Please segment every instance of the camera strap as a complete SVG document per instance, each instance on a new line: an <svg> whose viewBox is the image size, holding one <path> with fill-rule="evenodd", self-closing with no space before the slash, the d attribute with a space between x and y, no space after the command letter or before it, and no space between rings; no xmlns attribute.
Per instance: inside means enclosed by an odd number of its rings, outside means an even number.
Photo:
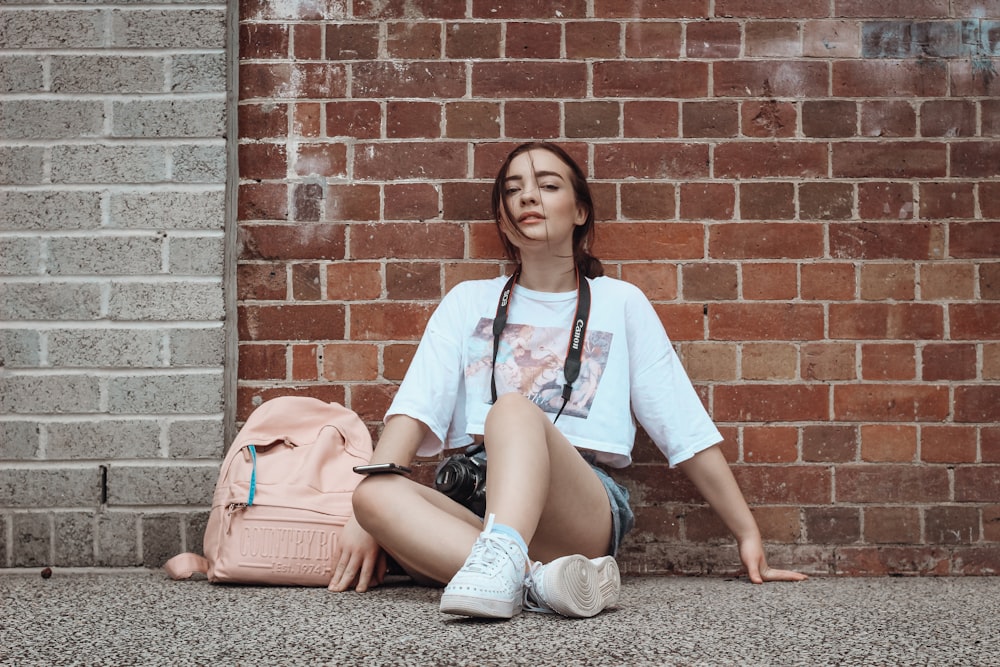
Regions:
<svg viewBox="0 0 1000 667"><path fill-rule="evenodd" d="M572 392L572 386L579 376L582 362L582 353L589 316L591 296L588 281L577 272L577 302L564 367L565 383L562 390L562 404L553 422L557 421L567 404ZM491 394L493 403L498 398L495 379L495 366L498 354L501 335L506 325L512 293L520 272L516 270L502 289L493 324L493 356L491 368Z"/></svg>

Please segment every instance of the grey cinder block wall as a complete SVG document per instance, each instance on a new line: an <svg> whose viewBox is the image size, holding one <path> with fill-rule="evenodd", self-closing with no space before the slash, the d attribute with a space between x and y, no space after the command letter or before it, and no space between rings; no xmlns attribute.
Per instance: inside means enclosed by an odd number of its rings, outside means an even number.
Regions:
<svg viewBox="0 0 1000 667"><path fill-rule="evenodd" d="M226 5L219 3L54 2L50 0L5 0L0 7L0 567L69 566L156 566L177 550L199 547L205 516L184 506L208 503L217 473L224 431L226 135Z"/></svg>

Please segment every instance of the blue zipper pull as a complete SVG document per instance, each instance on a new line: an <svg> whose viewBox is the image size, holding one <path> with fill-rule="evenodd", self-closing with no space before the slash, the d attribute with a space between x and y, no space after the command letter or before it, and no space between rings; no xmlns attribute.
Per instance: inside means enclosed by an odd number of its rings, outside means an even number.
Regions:
<svg viewBox="0 0 1000 667"><path fill-rule="evenodd" d="M248 500L246 504L247 507L252 506L254 501L256 480L257 457L254 445L249 445L248 447L252 460L253 465L250 482Z"/></svg>

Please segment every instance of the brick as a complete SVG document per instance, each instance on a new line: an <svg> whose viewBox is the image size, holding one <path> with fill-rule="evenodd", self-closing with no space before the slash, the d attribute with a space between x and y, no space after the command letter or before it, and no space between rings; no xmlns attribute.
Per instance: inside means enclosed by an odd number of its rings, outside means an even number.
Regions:
<svg viewBox="0 0 1000 667"><path fill-rule="evenodd" d="M940 97L947 95L948 79L947 66L939 61L931 60L923 60L919 63L905 60L843 60L832 62L832 93L834 97L879 98Z"/></svg>
<svg viewBox="0 0 1000 667"><path fill-rule="evenodd" d="M916 136L917 117L913 102L897 100L862 100L860 108L861 135L869 137L911 137Z"/></svg>
<svg viewBox="0 0 1000 667"><path fill-rule="evenodd" d="M384 223L357 225L352 226L351 235L351 253L353 258L364 259L373 259L387 257L398 259L428 259L459 258L464 256L465 239L462 228L458 225L437 222L427 223L406 222L408 223Z"/></svg>
<svg viewBox="0 0 1000 667"><path fill-rule="evenodd" d="M529 22L513 21L506 24L506 32L504 46L505 57L510 58L541 59L558 59L560 55L562 36L562 29L560 25L540 22Z"/></svg>
<svg viewBox="0 0 1000 667"><path fill-rule="evenodd" d="M734 345L726 344L695 342L681 345L679 354L683 365L689 376L694 382L705 381L733 381L737 379L737 351Z"/></svg>
<svg viewBox="0 0 1000 667"><path fill-rule="evenodd" d="M237 421L245 421L252 411L265 401L280 396L306 396L329 402L338 402L342 404L347 404L344 387L340 385L326 384L317 385L313 384L293 385L284 384L278 387L268 386L255 386L247 383L237 386L236 415Z"/></svg>
<svg viewBox="0 0 1000 667"><path fill-rule="evenodd" d="M446 136L450 138L495 138L500 136L500 125L501 111L499 103L487 102L452 102L445 105L446 129Z"/></svg>
<svg viewBox="0 0 1000 667"><path fill-rule="evenodd" d="M949 83L952 95L959 96L977 96L996 97L1000 92L1000 79L990 75L989 69L980 64L974 64L972 60L957 59L949 61Z"/></svg>
<svg viewBox="0 0 1000 667"><path fill-rule="evenodd" d="M921 136L928 137L953 137L974 136L976 132L976 104L970 101L948 100L931 100L923 103L920 108L920 120Z"/></svg>
<svg viewBox="0 0 1000 667"><path fill-rule="evenodd" d="M944 231L941 226L926 224L898 223L837 223L829 225L829 236L830 254L833 258L846 259L886 260L891 259L932 260L942 257L944 253Z"/></svg>
<svg viewBox="0 0 1000 667"><path fill-rule="evenodd" d="M1000 263L981 264L979 270L980 274L979 276L980 294L982 299L994 301L1000 300Z"/></svg>
<svg viewBox="0 0 1000 667"><path fill-rule="evenodd" d="M829 390L826 386L807 385L752 384L744 383L740 385L722 385L714 387L714 401L713 418L719 421L754 422L774 422L823 421L828 418L828 398Z"/></svg>
<svg viewBox="0 0 1000 667"><path fill-rule="evenodd" d="M320 361L320 356L319 347L313 344L295 345L291 346L291 379L297 381L315 381L319 379L320 373L319 369Z"/></svg>
<svg viewBox="0 0 1000 667"><path fill-rule="evenodd" d="M169 338L169 358L171 366L175 367L192 366L220 366L224 365L225 347L225 331L221 325L208 326L192 326L188 328L172 328L168 330Z"/></svg>
<svg viewBox="0 0 1000 667"><path fill-rule="evenodd" d="M852 380L857 378L857 372L855 368L855 345L838 343L811 343L802 347L801 372L803 378L809 380Z"/></svg>
<svg viewBox="0 0 1000 667"><path fill-rule="evenodd" d="M327 188L324 220L342 221L357 220L365 221L379 219L380 193L378 185L356 184L348 185L329 185Z"/></svg>
<svg viewBox="0 0 1000 667"><path fill-rule="evenodd" d="M593 64L593 85L594 95L598 97L689 98L708 97L708 68L706 63L691 61L598 61Z"/></svg>
<svg viewBox="0 0 1000 667"><path fill-rule="evenodd" d="M744 460L749 463L781 463L794 462L798 457L798 429L790 427L756 427L748 426L743 429L743 444Z"/></svg>
<svg viewBox="0 0 1000 667"><path fill-rule="evenodd" d="M289 158L292 169L297 176L321 176L327 178L347 178L347 148L345 144L339 143L334 144L322 143L295 143L293 147L293 153Z"/></svg>
<svg viewBox="0 0 1000 667"><path fill-rule="evenodd" d="M973 218L975 213L975 205L973 187L973 183L959 183L948 182L944 183L920 183L920 217L924 219L959 218Z"/></svg>
<svg viewBox="0 0 1000 667"><path fill-rule="evenodd" d="M81 512L58 512L53 514L53 544L54 560L51 564L56 566L71 567L84 567L94 565L93 557L96 523L94 514L88 510Z"/></svg>
<svg viewBox="0 0 1000 667"><path fill-rule="evenodd" d="M287 177L288 167L288 158L285 146L281 144L265 143L241 143L238 148L239 177L243 179L281 179Z"/></svg>
<svg viewBox="0 0 1000 667"><path fill-rule="evenodd" d="M213 277L223 275L225 244L221 235L207 234L193 237L168 237L168 249L169 259L168 274L176 276L180 275Z"/></svg>
<svg viewBox="0 0 1000 667"><path fill-rule="evenodd" d="M862 348L861 364L863 380L916 380L915 346L908 344L864 344Z"/></svg>
<svg viewBox="0 0 1000 667"><path fill-rule="evenodd" d="M238 319L239 341L291 340L334 340L343 339L345 332L345 306L338 304L296 304L294 305L261 305L243 306L238 309Z"/></svg>
<svg viewBox="0 0 1000 667"><path fill-rule="evenodd" d="M952 223L948 225L949 233L949 250L951 257L960 258L977 258L984 257L991 258L1000 257L1000 235L997 235L998 223L994 221L982 221L984 222Z"/></svg>
<svg viewBox="0 0 1000 667"><path fill-rule="evenodd" d="M857 429L853 426L829 425L808 425L802 428L802 460L810 462L839 462L855 460L857 455Z"/></svg>
<svg viewBox="0 0 1000 667"><path fill-rule="evenodd" d="M33 508L86 506L95 507L100 503L101 495L100 471L97 465L83 467L49 467L38 469L0 469L0 505L11 508Z"/></svg>
<svg viewBox="0 0 1000 667"><path fill-rule="evenodd" d="M91 145L57 145L52 148L52 181L58 183L153 183L167 180L165 149L159 146L128 145L114 146Z"/></svg>
<svg viewBox="0 0 1000 667"><path fill-rule="evenodd" d="M971 427L952 426L924 426L921 430L921 460L930 463L975 463L977 459L977 430Z"/></svg>
<svg viewBox="0 0 1000 667"><path fill-rule="evenodd" d="M936 21L932 22L906 21L866 21L862 27L862 55L866 58L887 58L902 59L925 58L950 58L958 56L962 48L962 26L957 22ZM945 16L949 11L945 8Z"/></svg>
<svg viewBox="0 0 1000 667"><path fill-rule="evenodd" d="M109 506L122 505L206 505L210 502L218 474L218 465L208 464L187 464L164 467L158 467L135 465L109 465L108 484L108 502Z"/></svg>
<svg viewBox="0 0 1000 667"><path fill-rule="evenodd" d="M565 122L565 135L569 138L589 138L616 137L620 136L620 105L616 102L566 102L564 106Z"/></svg>
<svg viewBox="0 0 1000 667"><path fill-rule="evenodd" d="M219 184L225 183L226 178L227 158L224 144L221 137L214 145L205 144L201 145L174 145L172 152L172 181L180 183Z"/></svg>
<svg viewBox="0 0 1000 667"><path fill-rule="evenodd" d="M802 265L800 269L800 291L802 299L817 300L837 300L842 301L856 299L856 285L855 268L853 264L841 263L813 263Z"/></svg>
<svg viewBox="0 0 1000 667"><path fill-rule="evenodd" d="M784 259L822 257L824 253L823 231L819 225L814 225L791 223L766 223L741 222L737 223L711 225L709 233L709 254L715 259L754 259L767 258Z"/></svg>
<svg viewBox="0 0 1000 667"><path fill-rule="evenodd" d="M952 304L948 306L950 326L950 337L955 340L972 340L981 339L994 340L1000 337L1000 304L992 303L978 303L974 304Z"/></svg>
<svg viewBox="0 0 1000 667"><path fill-rule="evenodd" d="M342 343L322 346L322 379L339 382L368 381L377 379L378 361L379 350L377 346L371 345Z"/></svg>
<svg viewBox="0 0 1000 667"><path fill-rule="evenodd" d="M621 203L622 215L625 219L644 220L663 220L675 218L675 189L673 184L640 182L642 183L622 183L621 188Z"/></svg>
<svg viewBox="0 0 1000 667"><path fill-rule="evenodd" d="M721 22L709 21L707 22L691 22L686 24L686 56L690 58L734 59L740 56L742 36L739 23L733 22Z"/></svg>
<svg viewBox="0 0 1000 667"><path fill-rule="evenodd" d="M15 238L0 238L0 275L15 275L28 276L38 274L44 271L41 256L43 245L38 238Z"/></svg>
<svg viewBox="0 0 1000 667"><path fill-rule="evenodd" d="M742 346L741 351L741 361L742 377L747 380L796 380L798 365L797 351L794 345L782 343L749 343Z"/></svg>
<svg viewBox="0 0 1000 667"><path fill-rule="evenodd" d="M704 340L705 317L703 313L703 307L697 304L654 304L654 308L672 341L693 340Z"/></svg>
<svg viewBox="0 0 1000 667"><path fill-rule="evenodd" d="M128 320L200 320L207 321L224 319L224 309L221 278L210 282L192 282L178 279L155 282L112 282L108 307L108 316L113 319Z"/></svg>
<svg viewBox="0 0 1000 667"><path fill-rule="evenodd" d="M843 304L834 303L829 305L829 338L881 340L933 340L942 338L944 329L943 310L941 306L929 304L899 304L877 303Z"/></svg>
<svg viewBox="0 0 1000 667"><path fill-rule="evenodd" d="M161 57L116 55L112 56L90 55L78 55L70 56L52 55L50 92L66 94L81 93L129 94L162 92L166 83L164 73L165 60Z"/></svg>
<svg viewBox="0 0 1000 667"><path fill-rule="evenodd" d="M858 184L859 213L862 219L913 219L915 212L915 204L914 187L908 183L874 182L867 182Z"/></svg>
<svg viewBox="0 0 1000 667"><path fill-rule="evenodd" d="M795 136L797 129L797 106L791 103L768 100L764 101L746 100L741 103L741 119L742 135L750 137L767 138L790 137Z"/></svg>
<svg viewBox="0 0 1000 667"><path fill-rule="evenodd" d="M41 335L39 331L20 329L0 329L0 365L8 369L20 367L36 367L40 366Z"/></svg>
<svg viewBox="0 0 1000 667"><path fill-rule="evenodd" d="M389 220L415 220L422 221L435 218L441 215L438 188L433 185L425 183L387 184L384 189L384 219Z"/></svg>
<svg viewBox="0 0 1000 667"><path fill-rule="evenodd" d="M681 219L698 220L733 220L735 209L735 190L733 185L728 183L700 182L685 182L680 184L680 215Z"/></svg>
<svg viewBox="0 0 1000 667"><path fill-rule="evenodd" d="M745 54L749 57L795 58L803 56L801 33L801 25L795 22L773 21L747 21L744 27Z"/></svg>
<svg viewBox="0 0 1000 667"><path fill-rule="evenodd" d="M90 137L95 138L101 135L103 126L103 104L95 101L22 99L0 101L0 124L4 129L5 139L53 139Z"/></svg>
<svg viewBox="0 0 1000 667"><path fill-rule="evenodd" d="M947 471L942 468L930 467L924 468L908 466L883 464L845 465L838 468L835 484L838 502L876 503L925 503L945 501L949 499L949 487Z"/></svg>
<svg viewBox="0 0 1000 667"><path fill-rule="evenodd" d="M292 272L292 296L295 301L317 301L322 299L322 293L320 275L320 265L313 263L296 263L291 266Z"/></svg>
<svg viewBox="0 0 1000 667"><path fill-rule="evenodd" d="M357 385L352 391L352 408L365 422L379 422L387 412L396 390L395 385L381 384Z"/></svg>
<svg viewBox="0 0 1000 667"><path fill-rule="evenodd" d="M181 536L181 514L168 514L166 515L143 515L141 519L142 527L142 557L143 565L149 568L160 568L169 558L183 551Z"/></svg>
<svg viewBox="0 0 1000 667"><path fill-rule="evenodd" d="M679 104L675 102L653 101L638 100L640 101L624 101L623 106L623 129L625 137L647 137L662 138L679 136L678 130L679 124Z"/></svg>
<svg viewBox="0 0 1000 667"><path fill-rule="evenodd" d="M96 564L101 566L114 567L122 567L137 566L141 564L138 553L139 540L138 535L138 515L128 512L102 512L97 515Z"/></svg>
<svg viewBox="0 0 1000 667"><path fill-rule="evenodd" d="M956 422L982 422L987 423L1000 421L1000 385L959 386L955 388L954 411L954 418Z"/></svg>
<svg viewBox="0 0 1000 667"><path fill-rule="evenodd" d="M382 144L372 144L355 147L354 162L355 177L364 180L392 180L414 178L424 178L455 179L465 177L467 170L467 160L464 144L447 142L424 143L420 142L393 142Z"/></svg>
<svg viewBox="0 0 1000 667"><path fill-rule="evenodd" d="M981 441L980 445L981 451L981 459L983 463L1000 463L1000 427L992 426L984 426L980 428L980 435Z"/></svg>
<svg viewBox="0 0 1000 667"><path fill-rule="evenodd" d="M46 456L51 459L90 459L94 457L95 443L100 443L101 458L113 459L156 458L160 451L160 423L150 419L132 419L126 420L102 419L98 421L82 421L58 422L47 424L46 430L48 437L46 451Z"/></svg>
<svg viewBox="0 0 1000 667"><path fill-rule="evenodd" d="M11 536L13 540L13 547L11 561L15 567L37 567L50 563L52 532L51 519L49 514L22 513L12 515L11 520Z"/></svg>
<svg viewBox="0 0 1000 667"><path fill-rule="evenodd" d="M0 421L0 460L28 460L40 458L40 436L41 426L38 422L16 421Z"/></svg>
<svg viewBox="0 0 1000 667"><path fill-rule="evenodd" d="M492 188L492 183L472 183L468 182L450 183L441 184L442 216L444 220L466 221L475 220L490 220L490 195Z"/></svg>
<svg viewBox="0 0 1000 667"><path fill-rule="evenodd" d="M444 50L447 58L458 59L474 59L499 58L501 53L501 25L497 23L475 22L449 23L446 28ZM569 41L569 29L567 29L567 41ZM574 57L571 53L568 57Z"/></svg>
<svg viewBox="0 0 1000 667"><path fill-rule="evenodd" d="M858 178L938 178L946 176L947 166L947 146L941 143L917 142L901 144L897 142L845 142L833 144L832 161L832 172L835 177Z"/></svg>
<svg viewBox="0 0 1000 667"><path fill-rule="evenodd" d="M825 97L828 93L828 71L825 64L816 62L775 60L749 61L738 60L717 62L713 64L713 92L716 97L765 97L816 98Z"/></svg>
<svg viewBox="0 0 1000 667"><path fill-rule="evenodd" d="M864 523L864 541L879 544L912 544L921 542L921 530L920 513L918 509L905 507L893 507L867 507L863 509Z"/></svg>
<svg viewBox="0 0 1000 667"><path fill-rule="evenodd" d="M935 386L892 384L865 384L835 386L833 406L835 419L845 421L870 421L887 422L910 421L943 421L950 413L947 387Z"/></svg>
<svg viewBox="0 0 1000 667"><path fill-rule="evenodd" d="M33 93L42 92L45 87L44 72L44 60L38 56L6 56L0 56L0 93Z"/></svg>
<svg viewBox="0 0 1000 667"><path fill-rule="evenodd" d="M272 24L256 22L252 24L244 23L239 24L238 38L240 59L244 61L249 60L285 60L289 58L290 32L288 24Z"/></svg>
<svg viewBox="0 0 1000 667"><path fill-rule="evenodd" d="M807 101L802 101L801 112L803 132L807 137L849 137L857 134L857 104L852 101L835 100L831 101Z"/></svg>
<svg viewBox="0 0 1000 667"><path fill-rule="evenodd" d="M357 101L331 102L325 105L326 115L326 135L330 137L346 136L359 139L378 138L381 133L381 122L382 114L381 107L377 102Z"/></svg>
<svg viewBox="0 0 1000 667"><path fill-rule="evenodd" d="M390 345L385 345L382 352L382 359L383 375L386 380L393 381L402 381L416 351L416 346L411 344L392 344Z"/></svg>
<svg viewBox="0 0 1000 667"><path fill-rule="evenodd" d="M534 18L540 15L545 16L553 15L568 18L581 18L586 16L586 2L582 0L559 0L555 2L547 2L540 0L526 0L522 2L504 2L500 0L473 0L472 7L472 17L482 19L515 19ZM461 3L455 3L456 7L462 7Z"/></svg>
<svg viewBox="0 0 1000 667"><path fill-rule="evenodd" d="M58 329L47 332L48 364L58 367L88 367L151 368L166 365L161 351L165 331L131 328L89 329Z"/></svg>
<svg viewBox="0 0 1000 667"><path fill-rule="evenodd" d="M282 345L250 344L240 344L238 352L238 366L241 379L250 380L286 380L287 370L286 346Z"/></svg>
<svg viewBox="0 0 1000 667"><path fill-rule="evenodd" d="M345 66L326 63L322 64L312 63L241 63L239 70L239 100L270 99L310 99L344 97L347 91L347 74Z"/></svg>
<svg viewBox="0 0 1000 667"><path fill-rule="evenodd" d="M354 304L351 308L351 340L417 340L422 334L433 308L424 304L412 303L382 303L378 304Z"/></svg>
<svg viewBox="0 0 1000 667"><path fill-rule="evenodd" d="M586 96L586 64L581 62L553 62L505 61L503 62L476 62L472 64L471 79L473 96L485 98L582 98Z"/></svg>
<svg viewBox="0 0 1000 667"><path fill-rule="evenodd" d="M673 22L631 22L625 24L625 58L654 58L673 59L678 58L681 52L682 36L682 24Z"/></svg>
<svg viewBox="0 0 1000 667"><path fill-rule="evenodd" d="M868 462L912 462L916 459L918 444L918 433L916 427L908 425L878 424L863 424L861 428L861 460Z"/></svg>
<svg viewBox="0 0 1000 667"><path fill-rule="evenodd" d="M556 102L512 101L504 102L504 132L506 137L521 137L526 138L549 139L560 136L561 118L560 105Z"/></svg>
<svg viewBox="0 0 1000 667"><path fill-rule="evenodd" d="M737 298L738 284L737 267L733 264L707 263L686 265L682 269L682 279L685 299L689 301L718 300L733 300Z"/></svg>
<svg viewBox="0 0 1000 667"><path fill-rule="evenodd" d="M961 178L993 178L1000 175L1000 142L994 141L957 142L952 148L950 161L951 167L951 176Z"/></svg>
<svg viewBox="0 0 1000 667"><path fill-rule="evenodd" d="M438 299L442 296L441 283L441 267L439 262L393 262L386 265L386 297L391 300L417 300Z"/></svg>
<svg viewBox="0 0 1000 667"><path fill-rule="evenodd" d="M832 482L829 470L820 466L801 465L797 466L755 466L737 466L733 471L748 502L752 504L823 504L830 503Z"/></svg>
<svg viewBox="0 0 1000 667"><path fill-rule="evenodd" d="M291 55L294 60L323 60L324 32L324 26L312 24L300 24L292 27L294 38L294 45Z"/></svg>
<svg viewBox="0 0 1000 667"><path fill-rule="evenodd" d="M739 120L739 105L735 102L687 102L683 104L683 137L734 137L738 134Z"/></svg>
<svg viewBox="0 0 1000 667"><path fill-rule="evenodd" d="M566 57L570 59L582 59L615 58L620 55L620 43L622 28L621 24L608 21L587 20L576 22L565 22Z"/></svg>
<svg viewBox="0 0 1000 667"><path fill-rule="evenodd" d="M672 144L669 152L663 151L661 145L643 143L616 143L610 144L597 144L594 148L594 176L599 179L637 178L672 179L708 178L708 145L690 143Z"/></svg>
<svg viewBox="0 0 1000 667"><path fill-rule="evenodd" d="M158 48L197 49L220 49L225 42L225 12L220 9L208 9L188 10L183 12L139 9L112 10L110 18L111 36L110 46L114 47L154 49Z"/></svg>
<svg viewBox="0 0 1000 667"><path fill-rule="evenodd" d="M789 220L795 218L795 199L794 184L790 183L766 182L746 182L739 185L740 197L739 211L741 220Z"/></svg>
<svg viewBox="0 0 1000 667"><path fill-rule="evenodd" d="M827 58L858 58L861 54L861 31L860 24L855 21L833 20L809 20L804 23L802 31L803 49L803 55L808 57Z"/></svg>
<svg viewBox="0 0 1000 667"><path fill-rule="evenodd" d="M980 102L982 118L982 135L985 137L1000 137L1000 100L984 100Z"/></svg>
<svg viewBox="0 0 1000 667"><path fill-rule="evenodd" d="M714 153L714 167L716 177L744 179L763 177L780 177L811 178L827 176L827 148L825 144L806 142L787 142L739 142L723 143L717 146Z"/></svg>
<svg viewBox="0 0 1000 667"><path fill-rule="evenodd" d="M861 267L860 291L862 300L875 301L893 300L898 301L912 301L915 297L916 272L913 264L897 263L866 264Z"/></svg>
<svg viewBox="0 0 1000 667"><path fill-rule="evenodd" d="M943 576L951 573L951 552L942 548L899 546L865 546L861 547L843 546L836 549L835 562L832 568L836 573L851 576L883 575L894 574L909 574L933 576Z"/></svg>
<svg viewBox="0 0 1000 667"><path fill-rule="evenodd" d="M67 283L46 281L37 283L11 283L4 286L3 297L0 301L0 320L95 320L102 316L101 307L101 286L95 283Z"/></svg>
<svg viewBox="0 0 1000 667"><path fill-rule="evenodd" d="M920 277L921 299L930 301L951 300L970 300L974 298L976 278L974 265L968 264L928 264L921 267Z"/></svg>
<svg viewBox="0 0 1000 667"><path fill-rule="evenodd" d="M594 15L599 17L620 18L642 18L646 19L661 18L709 18L708 4L707 0L679 0L675 1L659 0L595 0Z"/></svg>
<svg viewBox="0 0 1000 667"><path fill-rule="evenodd" d="M44 151L43 147L21 146L0 146L0 184L9 185L31 185L41 182L44 178ZM34 193L4 193L6 196L4 200L0 200L6 206L6 202L12 200L12 195L26 196Z"/></svg>
<svg viewBox="0 0 1000 667"><path fill-rule="evenodd" d="M799 215L801 219L820 220L843 220L853 218L854 202L854 186L849 183L825 182L800 184L798 189L799 207Z"/></svg>
<svg viewBox="0 0 1000 667"><path fill-rule="evenodd" d="M53 275L138 275L160 273L163 241L160 236L137 235L133 236L94 236L89 238L73 237L53 237L49 239L46 272Z"/></svg>
<svg viewBox="0 0 1000 667"><path fill-rule="evenodd" d="M175 373L151 376L115 377L108 380L108 412L112 414L175 414L179 413L206 414L222 412L222 370L218 369L207 372L190 373Z"/></svg>
<svg viewBox="0 0 1000 667"><path fill-rule="evenodd" d="M828 3L824 0L773 0L765 5L749 0L717 0L715 6L715 16L720 17L782 18L814 18L827 16L829 11Z"/></svg>
<svg viewBox="0 0 1000 667"><path fill-rule="evenodd" d="M389 101L386 105L386 138L435 138L441 136L441 118L442 108L438 104L426 102L409 102Z"/></svg>
<svg viewBox="0 0 1000 667"><path fill-rule="evenodd" d="M808 538L811 543L830 544L849 544L859 542L861 538L861 520L859 508L837 507L821 507L817 508L804 508L804 524Z"/></svg>
<svg viewBox="0 0 1000 667"><path fill-rule="evenodd" d="M672 300L677 298L677 291L678 275L676 266L662 263L638 263L621 265L621 278L638 286L651 301L663 300Z"/></svg>
<svg viewBox="0 0 1000 667"><path fill-rule="evenodd" d="M392 22L387 24L385 47L389 58L396 59L432 59L440 57L442 48L441 24L426 22Z"/></svg>
<svg viewBox="0 0 1000 667"><path fill-rule="evenodd" d="M225 89L226 83L226 53L208 54L185 54L179 53L172 55L172 66L170 71L171 83L171 91L177 93L211 92L216 93Z"/></svg>
<svg viewBox="0 0 1000 667"><path fill-rule="evenodd" d="M763 300L792 300L798 296L797 275L798 268L795 264L787 263L773 263L751 264L743 264L742 271L742 295L744 299Z"/></svg>
<svg viewBox="0 0 1000 667"><path fill-rule="evenodd" d="M605 232L599 235L594 247L596 255L607 260L621 259L642 260L699 259L705 257L702 224L668 223L640 223L615 223L613 229L609 226L603 228Z"/></svg>
<svg viewBox="0 0 1000 667"><path fill-rule="evenodd" d="M74 49L101 48L105 46L105 12L98 9L88 10L79 10L75 8L68 11L36 9L11 9L7 7L0 19L0 24L6 49Z"/></svg>
<svg viewBox="0 0 1000 667"><path fill-rule="evenodd" d="M135 191L111 194L110 226L119 228L169 230L222 230L224 226L224 192L220 189L209 191L185 192L154 191ZM87 201L86 211L90 209L91 202Z"/></svg>
<svg viewBox="0 0 1000 667"><path fill-rule="evenodd" d="M928 382L945 381L974 380L976 376L977 356L975 344L966 344L939 343L926 345L921 351L921 379Z"/></svg>
<svg viewBox="0 0 1000 667"><path fill-rule="evenodd" d="M870 3L863 0L835 0L835 12L837 16L878 17L890 17L901 16L931 18L949 16L949 4L947 0L887 0L876 5Z"/></svg>
<svg viewBox="0 0 1000 667"><path fill-rule="evenodd" d="M928 542L934 544L969 544L979 541L979 511L973 507L944 507L930 507L925 510L925 528Z"/></svg>
<svg viewBox="0 0 1000 667"><path fill-rule="evenodd" d="M1000 466L992 465L979 465L975 466L959 466L955 468L955 502L978 502L993 503L1000 495Z"/></svg>

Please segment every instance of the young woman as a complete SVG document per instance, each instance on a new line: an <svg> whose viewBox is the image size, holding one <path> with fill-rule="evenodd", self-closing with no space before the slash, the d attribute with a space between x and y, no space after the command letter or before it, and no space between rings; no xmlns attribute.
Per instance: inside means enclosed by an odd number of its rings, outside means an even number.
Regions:
<svg viewBox="0 0 1000 667"><path fill-rule="evenodd" d="M613 556L633 520L627 493L604 469L628 466L636 430L633 414L673 466L680 466L737 538L741 559L752 582L805 579L798 573L768 567L758 527L718 446L721 437L692 387L652 306L636 286L608 277L589 251L594 225L593 203L584 175L573 159L555 144L533 143L516 147L503 164L494 183L492 206L500 236L516 269L512 277L463 282L445 297L429 322L411 366L387 414L372 463L408 464L417 456L482 442L486 455L486 521L442 493L397 474L370 475L354 494L355 516L344 531L334 578L336 590L365 590L383 580L386 552L418 580L445 586L440 610L460 615L508 618L527 608L578 617L591 616L618 602L619 572Z"/></svg>

